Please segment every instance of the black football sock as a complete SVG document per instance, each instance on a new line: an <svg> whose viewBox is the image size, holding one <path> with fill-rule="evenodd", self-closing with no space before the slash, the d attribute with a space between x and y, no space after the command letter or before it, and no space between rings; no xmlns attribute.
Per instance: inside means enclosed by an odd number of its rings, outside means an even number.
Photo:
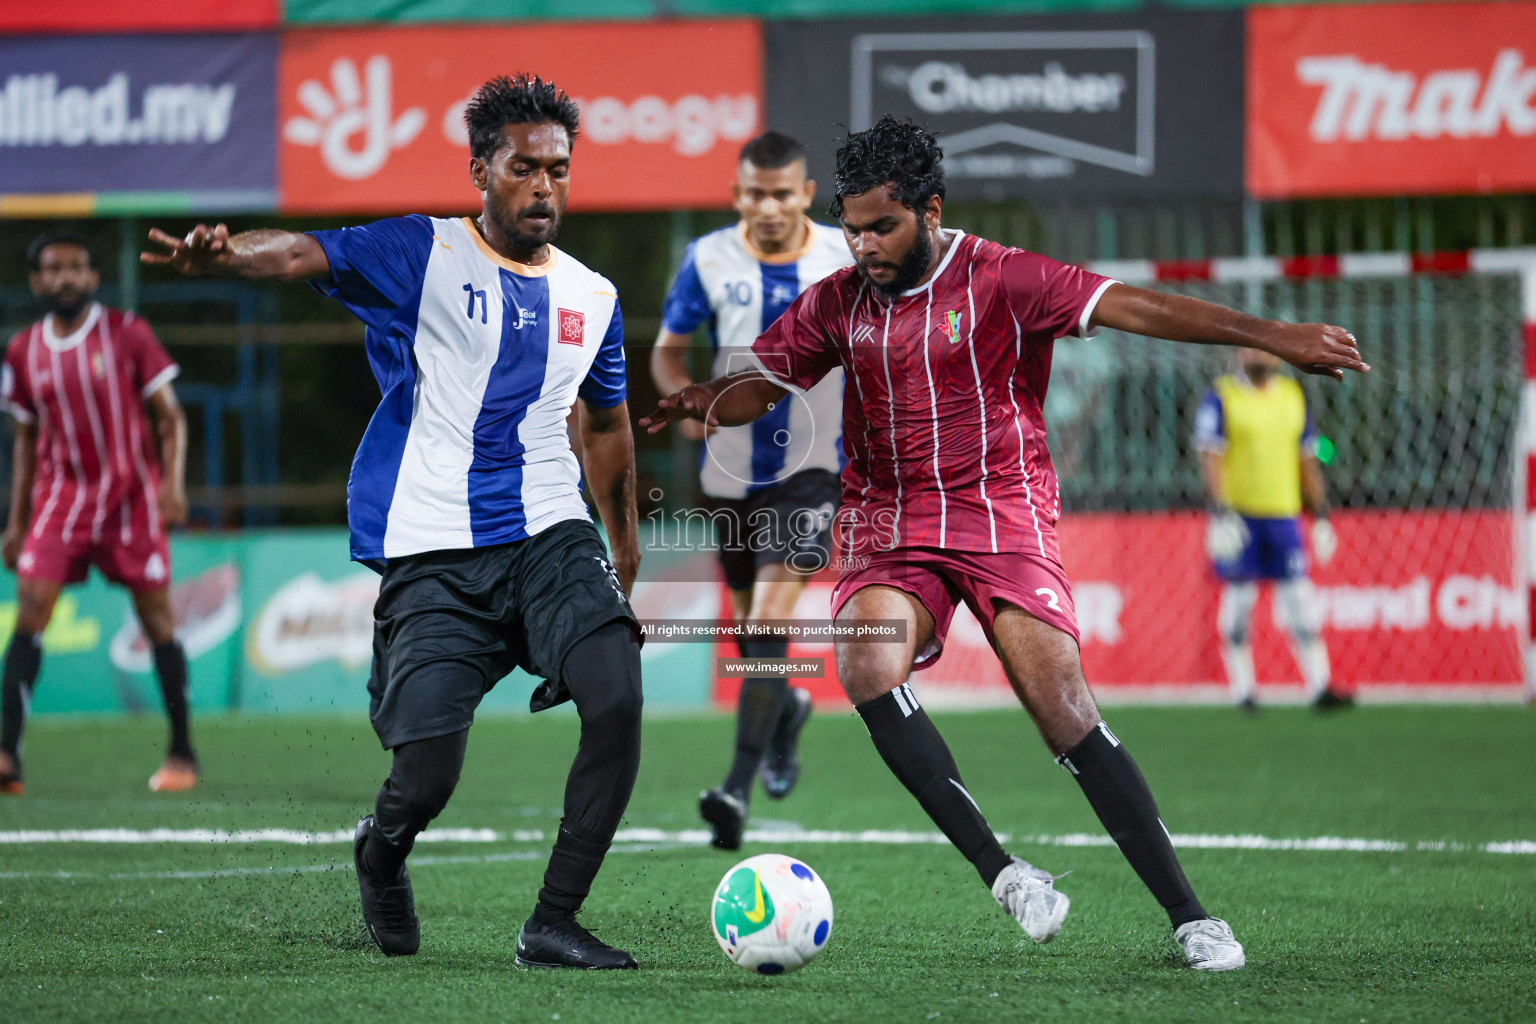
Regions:
<svg viewBox="0 0 1536 1024"><path fill-rule="evenodd" d="M721 788L744 799L748 798L765 750L779 721L788 693L787 680L781 677L750 677L743 680L738 702L736 740L733 761ZM788 646L787 638L741 640L739 644L744 658L786 658Z"/></svg>
<svg viewBox="0 0 1536 1024"><path fill-rule="evenodd" d="M578 642L565 658L562 677L576 705L581 722L580 741L567 781L563 816L539 894L533 920L540 924L577 913L588 894L627 806L639 770L642 698L640 668L640 646L629 624L613 621Z"/></svg>
<svg viewBox="0 0 1536 1024"><path fill-rule="evenodd" d="M443 810L457 785L466 751L468 729L457 732L403 744L393 749L392 769L376 797L374 821L363 855L365 865L371 873L390 876L397 872L413 848L415 837Z"/></svg>
<svg viewBox="0 0 1536 1024"><path fill-rule="evenodd" d="M153 660L164 703L170 730L168 754L189 761L196 761L190 739L188 689L188 665L184 649L179 641L173 640L167 643L153 646Z"/></svg>
<svg viewBox="0 0 1536 1024"><path fill-rule="evenodd" d="M38 635L17 631L13 635L4 659L3 674L0 678L0 750L18 760L28 703L40 668L41 650Z"/></svg>
<svg viewBox="0 0 1536 1024"><path fill-rule="evenodd" d="M989 888L1010 861L963 783L946 743L915 698L909 684L905 683L877 699L856 706L882 758L954 846L974 865Z"/></svg>
<svg viewBox="0 0 1536 1024"><path fill-rule="evenodd" d="M1196 897L1181 868L1168 833L1159 816L1155 801L1139 768L1107 726L1101 722L1089 735L1056 760L1073 774L1097 816L1137 874L1167 912L1173 927L1208 916Z"/></svg>

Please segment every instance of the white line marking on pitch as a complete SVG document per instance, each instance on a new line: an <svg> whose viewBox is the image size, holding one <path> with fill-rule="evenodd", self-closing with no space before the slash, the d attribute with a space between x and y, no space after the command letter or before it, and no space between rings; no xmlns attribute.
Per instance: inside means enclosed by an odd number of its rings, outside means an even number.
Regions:
<svg viewBox="0 0 1536 1024"><path fill-rule="evenodd" d="M39 844L239 844L334 845L352 842L351 830L312 832L285 829L227 830L163 828L145 830L117 829L33 830L0 831L0 845ZM1406 841L1328 836L1281 838L1252 834L1173 834L1174 846L1187 849L1225 849L1330 852L1474 851L1498 854L1536 855L1536 842L1523 840L1477 843L1442 841ZM942 833L901 830L838 831L792 828L750 829L744 834L747 842L853 845L944 845L949 841ZM543 829L500 832L490 829L429 829L418 836L417 843L484 844L515 842L543 843L548 839ZM668 830L630 827L615 834L615 844L703 845L709 842L711 833L702 829ZM1075 833L1056 835L999 835L1000 842L1069 847L1112 847L1111 837L1097 833Z"/></svg>
<svg viewBox="0 0 1536 1024"><path fill-rule="evenodd" d="M84 880L159 880L212 879L247 876L305 875L338 871L352 872L352 865L337 861L330 864L316 865L244 867L194 871L179 871L104 873L56 871L32 871L0 872L0 880L35 879ZM544 860L547 855L541 850L527 850L486 855L420 856L411 858L409 865L413 868L450 865L502 863L506 862ZM609 854L647 853L678 848L674 845L626 844L610 847Z"/></svg>
<svg viewBox="0 0 1536 1024"><path fill-rule="evenodd" d="M0 832L0 844L42 843L167 844L174 843L205 844L279 843L294 845L318 845L351 843L354 837L351 829L322 832L309 832L286 829L268 829L231 831L202 829L159 829L146 830L118 829L29 830ZM542 830L517 830L505 834L488 829L433 829L418 835L416 842L480 843L544 841Z"/></svg>

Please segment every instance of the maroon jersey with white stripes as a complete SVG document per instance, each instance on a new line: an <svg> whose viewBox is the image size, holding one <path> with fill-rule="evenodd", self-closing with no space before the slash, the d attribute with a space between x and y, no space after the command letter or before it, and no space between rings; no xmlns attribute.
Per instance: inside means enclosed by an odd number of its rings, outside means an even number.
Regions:
<svg viewBox="0 0 1536 1024"><path fill-rule="evenodd" d="M162 534L156 509L160 469L155 439L144 404L147 397L174 377L179 370L144 320L94 303L83 325L67 338L56 335L52 314L18 333L10 341L0 373L0 395L18 421L37 424L37 461L32 500L32 535L57 537L70 544L116 540L125 544L146 530L152 538Z"/></svg>
<svg viewBox="0 0 1536 1024"><path fill-rule="evenodd" d="M806 390L836 365L846 368L843 439L848 462L844 475L843 539L850 549L928 546L980 552L1022 551L1060 561L1054 526L1060 511L1058 481L1047 449L1043 411L1055 338L1086 333L1093 308L1112 280L1035 254L948 230L949 248L929 283L891 300L871 287L855 267L839 271L807 289L752 347L764 371L795 390Z"/></svg>

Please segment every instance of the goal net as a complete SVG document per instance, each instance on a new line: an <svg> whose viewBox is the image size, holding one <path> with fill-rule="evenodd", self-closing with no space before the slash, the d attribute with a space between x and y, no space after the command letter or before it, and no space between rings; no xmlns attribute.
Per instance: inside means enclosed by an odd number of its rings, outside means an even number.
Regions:
<svg viewBox="0 0 1536 1024"><path fill-rule="evenodd" d="M1536 252L1479 252L1420 259L1392 255L1304 261L1218 260L1187 264L1111 263L1092 268L1124 281L1188 294L1274 318L1342 325L1356 334L1372 373L1340 382L1303 378L1340 546L1331 562L1312 560L1313 604L1341 689L1443 697L1519 693L1529 632L1526 575L1520 556L1526 496L1520 425L1526 346L1536 320ZM1105 333L1096 339L1058 342L1046 416L1062 488L1062 543L1076 598L1086 668L1095 687L1224 685L1216 618L1219 585L1204 551L1205 492L1192 439L1195 410L1217 377L1232 368L1232 352ZM1271 594L1265 593L1255 613L1253 640L1259 680L1270 698L1300 695L1300 676L1279 627Z"/></svg>

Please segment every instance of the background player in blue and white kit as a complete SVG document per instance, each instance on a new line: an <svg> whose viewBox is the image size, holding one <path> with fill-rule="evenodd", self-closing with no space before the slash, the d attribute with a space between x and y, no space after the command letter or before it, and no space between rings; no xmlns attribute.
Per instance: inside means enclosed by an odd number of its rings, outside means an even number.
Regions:
<svg viewBox="0 0 1536 1024"><path fill-rule="evenodd" d="M706 441L699 475L719 544L719 556L738 624L791 619L806 578L830 564L832 520L840 499L843 374L838 368L803 396L794 396L752 424L712 429L688 420L681 425L686 437ZM660 394L671 394L694 383L686 359L695 330L707 323L713 355L712 377L751 368L750 346L808 286L853 262L840 230L815 223L805 214L815 195L815 183L807 179L805 149L792 138L769 131L749 141L742 149L732 193L740 221L695 240L689 247L664 307L663 324L652 357L652 373ZM737 733L733 761L722 784L700 795L700 813L713 827L716 846L739 849L752 785L761 764L765 790L776 800L788 794L798 778L797 740L811 709L809 693L777 677L744 678L738 704ZM749 658L785 658L788 640L780 635L739 640L742 655Z"/></svg>
<svg viewBox="0 0 1536 1024"><path fill-rule="evenodd" d="M382 570L370 691L372 724L394 761L371 815L359 822L354 847L365 924L387 954L414 954L421 938L405 861L416 836L444 808L458 780L473 714L484 693L517 665L545 679L530 701L534 712L573 699L581 719L581 738L565 792L564 814L535 909L516 939L519 964L632 969L634 958L599 941L575 921L630 797L639 761L641 699L638 627L626 598L640 561L635 525L633 442L627 410L622 314L612 284L551 244L568 198L571 154L580 121L575 103L548 82L521 76L488 81L467 106L471 179L484 198L480 217L456 219L411 216L311 234L198 227L183 240L153 230L150 237L168 251L143 256L187 274L223 274L258 280L305 281L340 301L367 325L366 351L383 396L355 455L347 494L353 558ZM565 426L573 405L578 407L586 478L614 551L611 565L580 494L581 475Z"/></svg>
<svg viewBox="0 0 1536 1024"><path fill-rule="evenodd" d="M1250 639L1251 619L1261 580L1274 583L1276 606L1312 701L1319 708L1347 706L1352 700L1330 688L1330 667L1311 587L1300 517L1303 507L1313 515L1312 553L1322 564L1333 558L1337 545L1316 447L1317 435L1299 383L1279 373L1280 361L1269 353L1243 348L1236 358L1236 373L1219 377L1197 411L1195 437L1212 512L1207 535L1207 550L1223 583L1217 622L1233 699L1243 711L1256 711L1254 662Z"/></svg>

